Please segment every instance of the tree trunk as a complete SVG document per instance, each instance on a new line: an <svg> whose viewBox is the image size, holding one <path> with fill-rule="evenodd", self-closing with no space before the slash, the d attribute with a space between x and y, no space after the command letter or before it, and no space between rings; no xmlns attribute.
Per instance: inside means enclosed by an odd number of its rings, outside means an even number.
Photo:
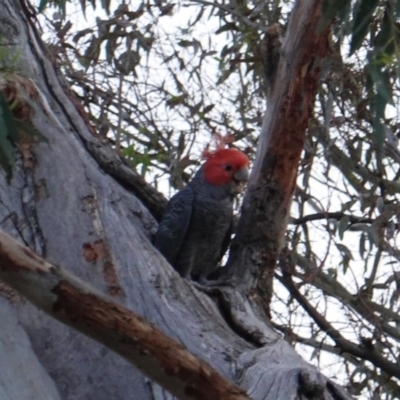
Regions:
<svg viewBox="0 0 400 400"><path fill-rule="evenodd" d="M294 399L346 399L350 397L303 360L271 327L266 317L247 299L241 304L235 303L237 296L210 289L208 294L200 291L181 278L153 247L150 240L157 223L147 208L158 218L165 200L149 187L91 132L68 91L65 83L49 60L32 21L33 16L25 0L3 0L0 4L0 38L10 56L1 60L20 77L19 85L11 78L6 85L14 85L35 103L35 112L31 120L34 126L49 141L20 146L14 150L17 161L10 185L0 172L0 214L1 228L52 264L58 265L153 324L171 338L184 345L196 356L210 364L224 377L239 385L253 399L279 400ZM89 399L133 399L144 400L173 398L170 394L144 376L128 362L102 345L46 315L2 283L0 287L0 361L0 396L1 400L52 399L74 400ZM291 157L291 162L297 165L299 154ZM281 233L284 222L279 227Z"/></svg>

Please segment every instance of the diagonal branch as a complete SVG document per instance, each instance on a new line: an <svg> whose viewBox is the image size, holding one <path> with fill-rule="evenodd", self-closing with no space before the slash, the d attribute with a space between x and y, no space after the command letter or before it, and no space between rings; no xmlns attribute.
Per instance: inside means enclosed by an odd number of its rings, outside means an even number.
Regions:
<svg viewBox="0 0 400 400"><path fill-rule="evenodd" d="M106 346L134 365L144 374L161 385L179 399L190 400L196 399L203 400L207 399L250 400L245 392L227 380L205 362L197 358L183 346L167 336L154 326L110 298L100 293L60 268L49 263L8 235L0 230L0 278L38 307L54 318L76 329Z"/></svg>
<svg viewBox="0 0 400 400"><path fill-rule="evenodd" d="M343 304L351 308L371 324L379 331L397 340L400 340L400 333L396 327L391 325L388 321L400 323L400 316L396 312L377 303L361 295L354 295L347 290L344 286L321 271L318 271L316 266L311 266L309 260L297 253L295 256L297 264L306 271L315 271L313 278L313 285L317 288L323 291L325 295L333 297ZM300 274L294 270L292 274L303 281L307 280L306 274Z"/></svg>
<svg viewBox="0 0 400 400"><path fill-rule="evenodd" d="M161 219L167 203L165 197L153 187L134 169L108 145L104 144L97 140L88 140L81 135L81 137L88 151L96 161L102 170L114 178L128 190L132 192L149 210L153 217L158 221Z"/></svg>
<svg viewBox="0 0 400 400"><path fill-rule="evenodd" d="M366 376L366 379L372 379L380 384L390 388L390 389L393 394L400 393L400 385L397 384L395 380L391 379L390 375L384 373L379 369L373 368L375 367L370 368L371 364L367 364L362 360L348 353L343 353L339 347L326 344L317 339L303 337L294 333L292 329L284 326L273 323L274 328L285 334L288 338L290 342L300 343L310 347L334 354L343 358L350 363Z"/></svg>
<svg viewBox="0 0 400 400"><path fill-rule="evenodd" d="M291 275L286 272L282 272L282 275L275 274L276 276L314 321L335 343L337 347L341 349L342 352L346 352L352 355L371 362L388 374L395 377L400 378L400 366L389 361L372 348L357 345L346 339L341 335L339 331L332 326L308 301L301 293L293 281Z"/></svg>
<svg viewBox="0 0 400 400"><path fill-rule="evenodd" d="M284 334L288 342L293 345L293 342L303 344L315 349L322 351L328 352L335 355L343 357L347 361L351 363L356 367L360 367L360 363L361 363L359 359L347 353L343 354L340 348L325 343L321 340L301 336L297 334L289 327L275 323L272 323L273 327Z"/></svg>

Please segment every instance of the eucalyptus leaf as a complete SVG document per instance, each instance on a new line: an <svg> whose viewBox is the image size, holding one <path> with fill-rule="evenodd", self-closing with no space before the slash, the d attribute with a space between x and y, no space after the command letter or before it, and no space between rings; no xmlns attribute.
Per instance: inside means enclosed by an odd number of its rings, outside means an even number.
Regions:
<svg viewBox="0 0 400 400"><path fill-rule="evenodd" d="M355 11L355 16L354 18L352 36L350 46L350 54L352 54L361 46L362 42L367 34L375 11L378 5L379 1L377 0L361 0L358 2L358 6Z"/></svg>
<svg viewBox="0 0 400 400"><path fill-rule="evenodd" d="M1 167L5 170L8 183L11 180L13 167L15 163L13 151L12 140L18 138L17 128L15 124L14 119L4 95L3 92L0 92L0 163Z"/></svg>
<svg viewBox="0 0 400 400"><path fill-rule="evenodd" d="M339 12L343 12L343 10L347 10L348 13L350 9L350 2L347 0L339 0L335 1L322 1L322 17L317 30L321 31L326 28L329 23L336 17Z"/></svg>
<svg viewBox="0 0 400 400"><path fill-rule="evenodd" d="M359 253L361 258L364 259L365 251L365 241L366 237L364 233L361 233L359 241Z"/></svg>
<svg viewBox="0 0 400 400"><path fill-rule="evenodd" d="M38 7L38 11L41 13L43 12L46 7L47 3L49 3L49 0L41 0Z"/></svg>
<svg viewBox="0 0 400 400"><path fill-rule="evenodd" d="M338 226L338 234L340 239L343 240L344 233L348 227L350 221L350 217L347 215L346 215L340 219Z"/></svg>

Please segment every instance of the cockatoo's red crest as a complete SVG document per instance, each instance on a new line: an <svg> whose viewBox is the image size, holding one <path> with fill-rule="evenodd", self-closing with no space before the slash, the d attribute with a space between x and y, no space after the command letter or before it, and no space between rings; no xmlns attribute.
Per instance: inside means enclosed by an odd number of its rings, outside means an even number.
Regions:
<svg viewBox="0 0 400 400"><path fill-rule="evenodd" d="M219 186L228 184L234 181L246 180L248 172L249 160L247 156L242 152L233 148L221 149L221 148L214 151L206 151L203 153L203 157L206 161L204 164L204 176L207 182Z"/></svg>

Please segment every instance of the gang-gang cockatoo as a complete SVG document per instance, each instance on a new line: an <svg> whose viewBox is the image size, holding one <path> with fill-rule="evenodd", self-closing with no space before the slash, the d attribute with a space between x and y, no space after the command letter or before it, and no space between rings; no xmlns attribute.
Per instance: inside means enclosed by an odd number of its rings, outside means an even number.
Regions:
<svg viewBox="0 0 400 400"><path fill-rule="evenodd" d="M214 151L206 151L203 156L205 161L188 185L172 197L169 202L154 239L155 246L178 272L182 277L204 283L211 272L215 270L219 262L228 248L231 238L233 226L233 204L235 196L241 191L248 177L249 159L243 152L233 148L219 148Z"/></svg>

